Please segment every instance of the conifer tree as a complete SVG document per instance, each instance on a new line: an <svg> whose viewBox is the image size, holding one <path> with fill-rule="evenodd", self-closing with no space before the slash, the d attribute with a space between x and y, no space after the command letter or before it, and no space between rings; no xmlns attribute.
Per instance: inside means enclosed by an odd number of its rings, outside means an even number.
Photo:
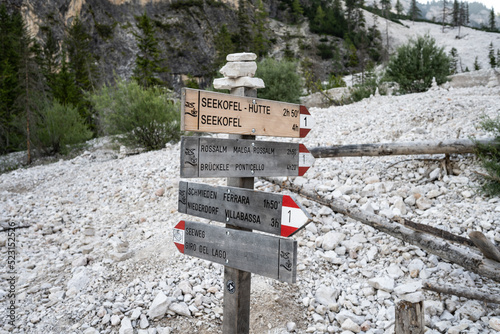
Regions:
<svg viewBox="0 0 500 334"><path fill-rule="evenodd" d="M268 14L265 9L262 0L257 0L255 15L255 23L253 26L253 52L257 54L260 57L267 55L268 45L269 41L266 38L266 30L265 25Z"/></svg>
<svg viewBox="0 0 500 334"><path fill-rule="evenodd" d="M442 32L444 32L445 24L447 19L448 13L447 0L443 0L442 17Z"/></svg>
<svg viewBox="0 0 500 334"><path fill-rule="evenodd" d="M495 16L494 8L492 7L490 12L489 23L489 28L492 32L496 31L496 27Z"/></svg>
<svg viewBox="0 0 500 334"><path fill-rule="evenodd" d="M166 82L162 80L162 75L166 73L168 69L166 65L166 59L161 57L161 53L159 44L155 36L155 29L153 24L146 12L143 15L135 17L137 21L136 25L139 30L139 33L134 33L134 35L138 44L139 52L136 59L136 65L134 72L133 79L137 81L139 85L145 88L156 86L166 86Z"/></svg>
<svg viewBox="0 0 500 334"><path fill-rule="evenodd" d="M450 63L450 74L456 74L458 71L458 64L459 60L458 53L457 49L454 47L453 46L449 53Z"/></svg>
<svg viewBox="0 0 500 334"><path fill-rule="evenodd" d="M380 0L381 7L382 9L383 17L388 18L389 18L391 7L392 9L391 0Z"/></svg>
<svg viewBox="0 0 500 334"><path fill-rule="evenodd" d="M57 40L54 37L53 33L51 29L46 27L47 28L43 29L47 31L45 41L42 47L42 57L40 62L40 66L48 86L51 90L55 89L56 79L57 73L59 70L59 62L58 58L59 48Z"/></svg>
<svg viewBox="0 0 500 334"><path fill-rule="evenodd" d="M77 106L80 102L81 95L76 85L76 81L74 75L74 73L69 70L66 58L66 54L64 50L61 57L61 62L59 72L54 75L52 87L52 94L53 98L57 100L61 105L66 106Z"/></svg>
<svg viewBox="0 0 500 334"><path fill-rule="evenodd" d="M311 28L313 32L317 32L322 31L322 26L325 19L325 13L321 5L319 5L316 9L316 13L312 22L313 24Z"/></svg>
<svg viewBox="0 0 500 334"><path fill-rule="evenodd" d="M69 60L69 67L75 76L76 83L82 94L86 91L93 91L97 86L98 80L98 76L95 57L90 44L91 38L82 22L79 17L76 17L68 30L68 35L64 42Z"/></svg>
<svg viewBox="0 0 500 334"><path fill-rule="evenodd" d="M465 16L466 20L464 21L467 25L470 24L470 19L469 6L467 2L466 4L466 8L465 13L466 11Z"/></svg>
<svg viewBox="0 0 500 334"><path fill-rule="evenodd" d="M403 14L404 10L404 8L400 1L401 0L397 0L395 5L395 9L398 16L401 16Z"/></svg>
<svg viewBox="0 0 500 334"><path fill-rule="evenodd" d="M381 0L382 12L386 20L386 46L384 54L384 59L388 61L389 55L388 56L389 47L389 36L388 19L390 15L391 4L391 0Z"/></svg>
<svg viewBox="0 0 500 334"><path fill-rule="evenodd" d="M489 56L489 61L491 68L495 68L497 65L496 60L494 47L492 42L491 41L489 47L489 51L488 58Z"/></svg>
<svg viewBox="0 0 500 334"><path fill-rule="evenodd" d="M421 16L421 10L418 8L416 0L411 0L410 8L408 14L410 17L413 22Z"/></svg>
<svg viewBox="0 0 500 334"><path fill-rule="evenodd" d="M452 14L452 24L456 27L460 25L460 5L458 1L456 0L454 0Z"/></svg>
<svg viewBox="0 0 500 334"><path fill-rule="evenodd" d="M297 23L300 22L301 18L303 17L304 11L301 5L299 0L293 0L292 5L292 19L293 23Z"/></svg>
<svg viewBox="0 0 500 334"><path fill-rule="evenodd" d="M226 60L226 56L231 53L233 53L235 48L231 37L232 37L228 30L226 25L224 23L216 36L215 41L215 46L216 54L214 62L214 68L216 72L219 69L225 64Z"/></svg>
<svg viewBox="0 0 500 334"><path fill-rule="evenodd" d="M478 61L478 57L476 55L475 60L473 66L474 66L474 70L476 70L476 71L481 69L481 68Z"/></svg>
<svg viewBox="0 0 500 334"><path fill-rule="evenodd" d="M14 105L15 100L19 93L19 89L17 72L19 67L19 57L16 51L18 42L16 31L16 25L20 25L21 19L20 12L8 13L5 5L3 2L0 6L0 153L3 154L18 148L19 134L16 130L13 123L14 119L19 112Z"/></svg>
<svg viewBox="0 0 500 334"><path fill-rule="evenodd" d="M95 57L91 47L91 37L88 33L83 23L79 17L75 17L67 32L67 35L64 41L64 46L67 53L69 70L73 74L76 86L78 90L78 97L76 106L81 116L93 132L97 134L97 121L95 113L90 104L85 97L86 92L92 92L98 87L98 75Z"/></svg>
<svg viewBox="0 0 500 334"><path fill-rule="evenodd" d="M243 52L243 51L247 52L251 51L251 44L252 40L250 30L250 21L248 16L246 12L246 0L239 0L239 5L237 14L238 30L238 34L234 36L236 40L237 52Z"/></svg>

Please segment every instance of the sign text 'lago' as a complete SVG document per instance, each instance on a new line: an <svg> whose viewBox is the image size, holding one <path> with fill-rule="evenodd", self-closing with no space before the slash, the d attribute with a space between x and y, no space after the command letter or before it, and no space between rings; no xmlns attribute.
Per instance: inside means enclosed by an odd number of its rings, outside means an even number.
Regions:
<svg viewBox="0 0 500 334"><path fill-rule="evenodd" d="M179 185L179 193L178 212L192 215L236 226L265 232L287 237L295 233L309 221L310 215L291 196L233 187L217 186L181 181Z"/></svg>
<svg viewBox="0 0 500 334"><path fill-rule="evenodd" d="M211 177L241 177L302 176L313 164L314 158L303 144L294 143L261 141L237 139L228 139L201 137L181 137L181 160L180 173L182 178Z"/></svg>
<svg viewBox="0 0 500 334"><path fill-rule="evenodd" d="M306 136L314 125L314 120L305 106L290 103L225 94L184 88L182 92L181 117L181 130L186 131L238 134L302 138Z"/></svg>
<svg viewBox="0 0 500 334"><path fill-rule="evenodd" d="M176 246L181 253L207 260L240 270L249 272L291 283L295 283L296 279L297 246L297 241L289 238L283 238L275 236L232 229L190 221L181 221L173 228L173 240Z"/></svg>

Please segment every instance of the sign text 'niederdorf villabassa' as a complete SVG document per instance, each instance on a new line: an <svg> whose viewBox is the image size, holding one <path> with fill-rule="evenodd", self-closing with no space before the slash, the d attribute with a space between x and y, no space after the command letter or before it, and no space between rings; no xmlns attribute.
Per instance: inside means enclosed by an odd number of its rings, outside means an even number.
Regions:
<svg viewBox="0 0 500 334"><path fill-rule="evenodd" d="M311 218L298 202L288 195L277 194L241 188L220 186L180 181L179 187L178 212L229 224L235 226L261 231L287 237L295 233L307 223Z"/></svg>

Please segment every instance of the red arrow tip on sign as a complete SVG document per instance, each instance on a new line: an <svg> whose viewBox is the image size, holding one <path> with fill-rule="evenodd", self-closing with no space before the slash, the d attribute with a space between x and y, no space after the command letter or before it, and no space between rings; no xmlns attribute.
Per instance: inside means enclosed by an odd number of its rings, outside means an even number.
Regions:
<svg viewBox="0 0 500 334"><path fill-rule="evenodd" d="M299 171L298 176L303 176L313 164L315 159L314 158L310 152L306 147L305 145L301 144L299 144Z"/></svg>
<svg viewBox="0 0 500 334"><path fill-rule="evenodd" d="M302 138L306 137L312 128L314 124L314 120L306 107L302 105L300 105L300 137Z"/></svg>
<svg viewBox="0 0 500 334"><path fill-rule="evenodd" d="M184 251L185 235L184 237L185 229L185 221L181 221L174 227L173 232L173 239L174 243L178 249L181 253L184 253Z"/></svg>
<svg viewBox="0 0 500 334"><path fill-rule="evenodd" d="M305 212L297 203L293 198L284 194L282 202L281 228L281 236L286 237L290 236L308 222L309 218Z"/></svg>

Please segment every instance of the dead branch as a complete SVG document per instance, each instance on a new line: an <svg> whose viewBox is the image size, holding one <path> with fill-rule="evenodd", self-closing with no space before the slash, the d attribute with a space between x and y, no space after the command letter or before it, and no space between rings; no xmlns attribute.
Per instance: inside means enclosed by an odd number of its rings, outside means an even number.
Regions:
<svg viewBox="0 0 500 334"><path fill-rule="evenodd" d="M423 289L436 292L450 295L454 295L458 297L462 297L481 301L486 302L500 304L500 296L495 294L489 293L484 293L468 287L467 288L453 287L445 285L439 285L435 283L427 282L423 282Z"/></svg>
<svg viewBox="0 0 500 334"><path fill-rule="evenodd" d="M266 178L266 180L281 186L313 201L325 206L329 207L335 212L343 214L401 240L419 247L446 260L457 264L472 272L474 272L482 276L490 278L500 283L500 263L498 262L485 259L479 254L468 249L461 248L431 234L425 232L412 229L397 222L381 216L362 210L342 200L327 200L323 197L315 193L300 188L293 185L288 182L282 182L276 179Z"/></svg>

